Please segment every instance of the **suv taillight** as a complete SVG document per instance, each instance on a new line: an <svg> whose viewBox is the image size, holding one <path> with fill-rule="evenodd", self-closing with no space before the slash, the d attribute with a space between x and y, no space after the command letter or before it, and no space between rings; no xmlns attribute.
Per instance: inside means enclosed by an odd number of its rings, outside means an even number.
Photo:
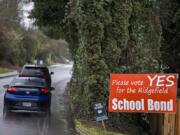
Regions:
<svg viewBox="0 0 180 135"><path fill-rule="evenodd" d="M7 90L7 92L13 93L16 92L16 88L14 87L9 87Z"/></svg>
<svg viewBox="0 0 180 135"><path fill-rule="evenodd" d="M28 77L28 75L23 74L19 74L19 77Z"/></svg>
<svg viewBox="0 0 180 135"><path fill-rule="evenodd" d="M47 88L41 88L40 91L45 94L47 94L49 91L49 89Z"/></svg>

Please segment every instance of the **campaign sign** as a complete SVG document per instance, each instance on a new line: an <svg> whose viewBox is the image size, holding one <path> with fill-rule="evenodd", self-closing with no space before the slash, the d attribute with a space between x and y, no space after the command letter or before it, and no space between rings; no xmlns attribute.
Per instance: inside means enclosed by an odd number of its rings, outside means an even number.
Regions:
<svg viewBox="0 0 180 135"><path fill-rule="evenodd" d="M159 113L168 112L175 113L176 111L176 107L177 85L177 81L178 75L176 74L111 74L110 77L110 87L109 108L109 112L138 112Z"/></svg>
<svg viewBox="0 0 180 135"><path fill-rule="evenodd" d="M93 108L96 119L96 121L101 121L106 120L109 118L107 116L106 107L104 102L96 102L94 103L93 104Z"/></svg>

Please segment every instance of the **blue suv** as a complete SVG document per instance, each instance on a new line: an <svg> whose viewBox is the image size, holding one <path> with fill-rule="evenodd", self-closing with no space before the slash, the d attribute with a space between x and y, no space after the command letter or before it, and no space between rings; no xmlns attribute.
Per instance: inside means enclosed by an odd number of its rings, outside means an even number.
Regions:
<svg viewBox="0 0 180 135"><path fill-rule="evenodd" d="M51 98L51 90L55 89L54 88L48 87L48 85L45 79L34 77L17 77L9 84L11 85L6 85L3 87L7 89L4 96L4 114L9 114L7 113L11 111L34 112L45 112L46 114L50 114Z"/></svg>

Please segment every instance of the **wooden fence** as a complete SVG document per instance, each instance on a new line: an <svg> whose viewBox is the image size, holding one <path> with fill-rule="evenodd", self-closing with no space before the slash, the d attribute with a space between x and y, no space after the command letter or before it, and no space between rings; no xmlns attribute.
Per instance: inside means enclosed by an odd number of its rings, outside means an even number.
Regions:
<svg viewBox="0 0 180 135"><path fill-rule="evenodd" d="M180 135L180 99L178 99L177 102L177 109L176 114L171 114L167 113L163 114L150 114L149 116L150 124L152 131L152 135Z"/></svg>

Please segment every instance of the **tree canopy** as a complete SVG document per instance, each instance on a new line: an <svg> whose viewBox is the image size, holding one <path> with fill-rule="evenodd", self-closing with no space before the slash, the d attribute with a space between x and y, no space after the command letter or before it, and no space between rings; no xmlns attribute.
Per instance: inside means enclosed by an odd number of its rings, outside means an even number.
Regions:
<svg viewBox="0 0 180 135"><path fill-rule="evenodd" d="M11 0L4 0L0 1L0 55L0 66L14 65L19 66L23 65L27 63L33 63L34 59L39 58L43 59L46 65L55 62L65 62L66 58L70 59L70 56L67 49L68 48L68 44L67 43L62 41L63 40L53 40L46 36L41 32L37 29L30 29L28 30L23 28L20 24L22 18L21 17L22 12L21 10L23 3L23 2L27 2L29 1ZM54 53L55 49L57 54L52 57L50 56ZM64 52L63 54L61 51L62 49ZM19 2L21 2L21 6L20 4Z"/></svg>

